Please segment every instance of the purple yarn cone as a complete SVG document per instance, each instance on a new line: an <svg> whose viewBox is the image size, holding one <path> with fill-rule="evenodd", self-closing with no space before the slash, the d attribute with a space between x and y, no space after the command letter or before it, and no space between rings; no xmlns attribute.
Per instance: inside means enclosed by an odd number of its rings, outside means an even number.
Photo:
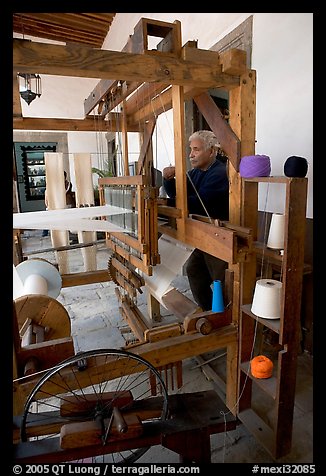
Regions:
<svg viewBox="0 0 326 476"><path fill-rule="evenodd" d="M262 177L266 177L270 176L271 168L270 157L265 155L254 155L252 156L246 156L242 157L240 162L239 169L240 176L244 178Z"/></svg>

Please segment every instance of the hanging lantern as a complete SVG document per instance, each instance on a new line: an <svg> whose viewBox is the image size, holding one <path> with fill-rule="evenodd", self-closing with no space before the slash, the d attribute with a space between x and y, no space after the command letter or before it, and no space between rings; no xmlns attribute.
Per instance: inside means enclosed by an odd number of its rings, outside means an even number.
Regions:
<svg viewBox="0 0 326 476"><path fill-rule="evenodd" d="M20 81L19 88L20 96L26 101L28 105L37 97L40 97L42 93L41 88L41 79L38 74L28 73L18 73L18 76L23 79Z"/></svg>

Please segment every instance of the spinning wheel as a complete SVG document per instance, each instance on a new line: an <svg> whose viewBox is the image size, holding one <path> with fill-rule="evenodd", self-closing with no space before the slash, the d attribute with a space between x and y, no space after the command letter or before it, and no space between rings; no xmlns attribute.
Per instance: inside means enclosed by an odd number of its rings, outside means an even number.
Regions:
<svg viewBox="0 0 326 476"><path fill-rule="evenodd" d="M23 442L32 441L41 444L52 445L53 451L62 453L62 461L86 459L97 462L132 463L143 455L150 447L125 450L121 451L121 441L141 436L144 422L167 419L168 409L168 397L166 388L157 370L143 358L124 350L100 349L80 353L62 362L46 372L31 392L25 404L21 427L21 438ZM156 383L156 391L161 397L153 397L153 379Z"/></svg>

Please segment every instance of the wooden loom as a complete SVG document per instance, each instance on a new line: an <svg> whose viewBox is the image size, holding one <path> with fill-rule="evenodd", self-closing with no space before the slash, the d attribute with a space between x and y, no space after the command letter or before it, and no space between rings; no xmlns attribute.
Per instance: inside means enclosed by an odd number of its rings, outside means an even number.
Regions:
<svg viewBox="0 0 326 476"><path fill-rule="evenodd" d="M85 101L85 117L84 121L48 120L49 129L92 130L94 126L88 115L97 107L97 116L103 127L109 126L116 130L119 122L122 126L126 175L99 180L101 204L106 203L106 190L112 187L124 187L131 191L134 208L138 210L137 234L107 234L107 243L114 253L113 259L114 277L124 292L117 291L123 314L140 343L131 350L158 367L170 366L187 358L222 348L227 350L226 404L233 414L237 413L238 380L237 375L239 338L238 323L240 308L240 289L242 294L241 302L249 302L252 288L240 283L244 264L254 276L256 263L250 264L252 239L250 230L242 226L241 207L242 185L238 170L240 156L254 154L255 134L255 71L246 69L245 52L234 49L223 53L198 49L194 41L181 46L181 22L169 23L142 18L122 52L95 50L80 46L60 46L14 40L14 69L21 72L35 70L40 74L55 74L73 76L103 78ZM166 234L187 244L201 249L228 262L229 299L233 303L221 317L211 312L195 313L196 307L178 293L169 303L181 320L172 325L149 327L133 301L143 283L135 268L149 275L160 260L157 243L158 232ZM212 224L197 217L189 217L187 212L184 119L184 102L192 97L218 139L229 160L230 198L230 222ZM153 164L151 140L157 116L172 107L173 111L176 178L176 207L167 207L158 203L157 190L152 178ZM128 131L138 131L143 139L136 176L128 176ZM220 88L228 91L230 116L228 124L207 92L211 88ZM17 413L37 379L29 376L14 384ZM38 129L47 119L22 118L15 116L14 128ZM162 38L155 50L148 50L148 36ZM154 320L159 313L157 302L151 297L150 302L151 316ZM157 215L169 218L169 224L158 226ZM120 113L112 112L118 105L122 106Z"/></svg>
<svg viewBox="0 0 326 476"><path fill-rule="evenodd" d="M101 114L108 114L117 104L122 104L124 157L125 170L128 175L128 153L127 138L128 124L132 128L143 123L142 145L135 175L100 179L99 183L101 204L112 203L109 189L133 190L134 207L138 210L136 234L107 234L107 245L113 250L113 258L109 263L111 278L123 289L123 293L117 289L121 312L135 335L139 343L152 342L196 332L208 334L218 327L237 324L240 284L239 263L247 261L252 243L250 230L240 226L240 183L237 171L241 155L252 153L254 149L254 113L255 73L246 69L244 51L234 50L221 55L211 51L198 50L193 41L181 48L180 22L170 24L143 19L138 24L123 51L169 60L180 58L180 69L175 71L173 76L182 75L183 80L167 88L166 83L137 83L101 81L85 102L85 113L89 112L98 105ZM188 245L199 248L228 262L230 266L227 275L227 302L234 302L234 306L219 316L209 313L198 313L196 304L186 298L175 289L163 297L164 305L180 319L174 324L152 327L140 312L135 303L137 292L144 283L136 272L136 267L147 275L152 275L152 267L160 262L157 243L158 232L168 235ZM203 217L188 216L187 206L184 125L184 101L192 97L229 157L230 191L231 202L230 209L231 222L212 223ZM153 178L153 156L151 142L157 116L172 107L173 111L176 177L176 207L167 207L163 200L157 200L157 190ZM214 86L229 90L230 99L230 124L234 123L239 132L237 136L205 90L187 84L182 68L190 62L194 62L198 71L214 64L218 72L218 78ZM160 320L159 304L151 294L147 303L152 320ZM148 50L148 34L163 38L155 50ZM243 145L238 136L245 120L252 130L245 129L246 139ZM249 84L252 99L243 107ZM167 218L168 223L158 225L157 215ZM234 412L236 390L231 401ZM166 76L171 76L170 70L165 69ZM129 98L128 95L137 88L136 92Z"/></svg>

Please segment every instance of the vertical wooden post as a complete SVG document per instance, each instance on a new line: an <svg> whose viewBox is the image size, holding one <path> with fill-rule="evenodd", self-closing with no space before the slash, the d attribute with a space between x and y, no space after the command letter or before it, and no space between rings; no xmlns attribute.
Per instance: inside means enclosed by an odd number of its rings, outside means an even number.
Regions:
<svg viewBox="0 0 326 476"><path fill-rule="evenodd" d="M122 149L124 168L124 174L125 176L129 176L129 169L128 150L128 143L127 122L127 116L125 110L125 101L123 101L122 104Z"/></svg>
<svg viewBox="0 0 326 476"><path fill-rule="evenodd" d="M253 70L249 70L240 77L240 85L230 91L229 107L230 113L230 125L233 130L240 140L240 157L247 155L251 155L255 153L255 127L256 113L255 109L256 103L255 95L256 91L256 72ZM229 162L230 200L230 222L244 226L249 226L245 215L247 210L251 211L249 206L245 207L243 202L242 181L239 173ZM245 282L242 278L243 266L246 266L246 274L249 274L254 280L256 273L256 267L255 260L252 260L244 265L237 264L230 267L234 272L234 284L233 321L238 323L241 303L248 302L248 293L251 299L252 281L248 286L240 286Z"/></svg>
<svg viewBox="0 0 326 476"><path fill-rule="evenodd" d="M150 318L151 319L156 322L161 322L162 318L160 311L160 304L154 296L149 293L148 292L147 301L148 314Z"/></svg>
<svg viewBox="0 0 326 476"><path fill-rule="evenodd" d="M255 151L256 91L256 72L253 70L248 70L240 76L240 86L230 91L229 96L230 125L233 130L240 140L240 158L247 155L253 155ZM254 282L256 275L256 259L251 259L248 263L240 264L230 265L230 269L234 272L234 285L232 315L233 322L239 323L241 308L241 304L250 302ZM244 226L250 226L246 216L247 210L250 214L251 206L243 201L243 187L242 180L239 173L229 161L230 200L230 209L229 218L232 223ZM239 340L237 361L242 352L242 345L247 343L246 333L251 334L252 328L244 329L240 326L239 331ZM253 192L253 202L257 199L258 187ZM242 382L238 378L238 395L240 395ZM251 396L251 382L247 393Z"/></svg>
<svg viewBox="0 0 326 476"><path fill-rule="evenodd" d="M19 90L19 80L17 75L17 71L13 71L13 117L18 117L22 118L22 112L20 95Z"/></svg>
<svg viewBox="0 0 326 476"><path fill-rule="evenodd" d="M240 140L240 157L255 154L255 140L256 104L256 72L250 69L240 76L240 86L229 91L229 105L230 117L229 122L231 127ZM233 168L230 163L229 169L230 191L230 219L231 223L241 225L241 187L241 178L238 171Z"/></svg>
<svg viewBox="0 0 326 476"><path fill-rule="evenodd" d="M237 382L238 352L238 343L230 343L227 347L226 370L227 379L226 382L226 405L235 416L237 412Z"/></svg>
<svg viewBox="0 0 326 476"><path fill-rule="evenodd" d="M297 355L300 339L301 320L300 322L304 255L305 226L306 220L307 178L291 178L286 185L285 226L282 286L281 311L279 342L284 346L284 350L278 353L278 393L276 399L275 424L275 454L277 458L286 454L291 450L294 403L295 397L297 362Z"/></svg>
<svg viewBox="0 0 326 476"><path fill-rule="evenodd" d="M186 180L185 153L184 124L184 92L182 86L172 85L172 92L173 121L174 133L174 142L175 164L176 188L176 207L182 210L182 216L177 219L177 226L181 242L185 237L185 219L188 214Z"/></svg>

